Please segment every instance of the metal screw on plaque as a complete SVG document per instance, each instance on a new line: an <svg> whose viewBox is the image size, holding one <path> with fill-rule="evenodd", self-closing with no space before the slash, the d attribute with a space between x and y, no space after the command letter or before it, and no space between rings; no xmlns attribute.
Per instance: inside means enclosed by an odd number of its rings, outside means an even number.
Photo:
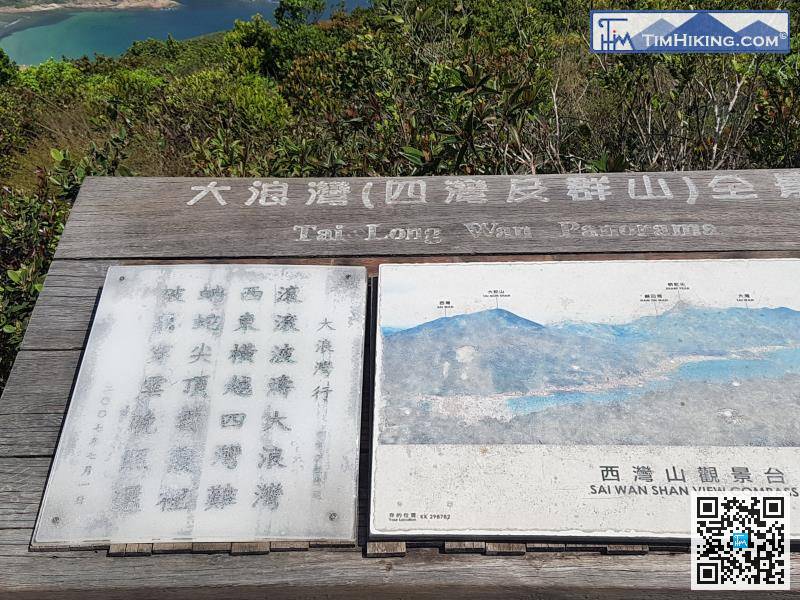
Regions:
<svg viewBox="0 0 800 600"><path fill-rule="evenodd" d="M338 516L336 512L333 512L329 513L329 519L330 521L334 521L337 520Z"/></svg>
<svg viewBox="0 0 800 600"><path fill-rule="evenodd" d="M120 276L119 279L119 281L123 281L125 280L125 276Z"/></svg>
<svg viewBox="0 0 800 600"><path fill-rule="evenodd" d="M53 516L51 520L52 524L56 525L59 524L60 520L60 517L56 516Z"/></svg>

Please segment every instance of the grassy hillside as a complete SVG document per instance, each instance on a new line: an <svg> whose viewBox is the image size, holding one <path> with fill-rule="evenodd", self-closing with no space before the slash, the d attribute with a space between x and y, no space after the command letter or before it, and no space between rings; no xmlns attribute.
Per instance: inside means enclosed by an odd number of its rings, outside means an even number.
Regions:
<svg viewBox="0 0 800 600"><path fill-rule="evenodd" d="M800 167L800 65L797 36L790 56L595 56L587 51L589 1L583 0L377 0L373 8L313 23L324 3L317 0L283 0L276 12L276 27L257 17L224 34L191 41L148 41L137 43L123 57L51 62L21 71L0 55L0 387L8 371L68 211L83 178L90 174L237 176L332 176L554 172L770 167ZM798 2L756 5L716 0L704 8L790 8L797 32ZM638 2L635 8L676 8L678 3Z"/></svg>

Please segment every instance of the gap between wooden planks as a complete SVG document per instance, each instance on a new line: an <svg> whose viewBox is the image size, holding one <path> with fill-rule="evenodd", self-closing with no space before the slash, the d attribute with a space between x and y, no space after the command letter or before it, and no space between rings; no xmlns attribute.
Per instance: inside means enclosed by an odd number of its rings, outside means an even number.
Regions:
<svg viewBox="0 0 800 600"><path fill-rule="evenodd" d="M363 546L348 543L280 540L276 541L232 542L121 543L78 546L54 545L43 544L30 546L30 551L41 552L88 550L106 550L109 557L134 557L164 554L198 554L263 555L272 552L293 552L313 550L325 550L361 552L368 558L404 557L410 547L434 547L446 554L480 554L488 556L519 556L529 552L594 552L609 555L643 555L652 552L686 553L689 546L683 545L600 544L517 542L452 541L438 542L370 541Z"/></svg>

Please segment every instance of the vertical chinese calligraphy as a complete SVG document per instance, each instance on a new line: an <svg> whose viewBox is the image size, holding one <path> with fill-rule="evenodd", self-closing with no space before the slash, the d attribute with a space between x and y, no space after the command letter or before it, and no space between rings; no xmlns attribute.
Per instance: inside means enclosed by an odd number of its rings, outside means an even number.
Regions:
<svg viewBox="0 0 800 600"><path fill-rule="evenodd" d="M207 266L111 268L95 319L103 333L91 336L66 424L61 450L53 468L36 534L38 540L114 540L257 539L353 539L355 529L356 469L365 301L365 271L359 267ZM280 203L282 187L268 182L254 187L253 204ZM315 202L339 202L347 190L319 188ZM225 201L226 186L211 185L199 191L198 197ZM341 353L347 360L333 359Z"/></svg>

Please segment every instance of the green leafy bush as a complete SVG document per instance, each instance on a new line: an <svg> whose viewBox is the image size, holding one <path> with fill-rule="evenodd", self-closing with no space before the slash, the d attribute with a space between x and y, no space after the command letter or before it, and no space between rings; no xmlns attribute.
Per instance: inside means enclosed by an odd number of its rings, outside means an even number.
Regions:
<svg viewBox="0 0 800 600"><path fill-rule="evenodd" d="M31 311L44 282L45 275L68 213L69 204L47 193L41 188L32 193L19 193L0 187L0 281L0 390L4 386L16 351L22 340Z"/></svg>
<svg viewBox="0 0 800 600"><path fill-rule="evenodd" d="M0 88L9 84L17 79L18 75L18 70L16 65L0 47Z"/></svg>
<svg viewBox="0 0 800 600"><path fill-rule="evenodd" d="M41 97L45 97L52 101L68 102L73 101L80 96L83 89L84 75L73 63L66 61L58 61L51 59L39 65L30 67L19 72L19 78L22 86L31 90Z"/></svg>
<svg viewBox="0 0 800 600"><path fill-rule="evenodd" d="M289 126L292 116L288 105L279 93L276 83L257 74L236 75L220 68L201 70L189 76L175 79L167 89L163 117L161 125L177 144L186 148L193 174L226 175L244 174L247 170L244 163L266 150L281 130Z"/></svg>
<svg viewBox="0 0 800 600"><path fill-rule="evenodd" d="M134 44L123 56L48 62L21 71L0 50L0 294L1 386L72 200L86 175L136 173L153 176L388 176L418 173L457 174L800 167L800 37L794 35L791 55L664 55L598 56L587 52L587 10L613 6L578 0L375 0L371 7L319 20L322 0L284 0L276 7L274 24L259 16L235 24L232 30L191 40L145 40ZM768 8L766 1L748 5L739 0L711 0L708 9ZM644 0L636 8L668 9L683 8L676 0ZM789 0L793 31L800 29L798 0Z"/></svg>
<svg viewBox="0 0 800 600"><path fill-rule="evenodd" d="M87 83L87 99L100 105L111 104L124 107L138 111L143 111L154 104L157 97L163 90L166 84L164 79L142 68L135 69L120 69L108 75L99 75L91 78Z"/></svg>

